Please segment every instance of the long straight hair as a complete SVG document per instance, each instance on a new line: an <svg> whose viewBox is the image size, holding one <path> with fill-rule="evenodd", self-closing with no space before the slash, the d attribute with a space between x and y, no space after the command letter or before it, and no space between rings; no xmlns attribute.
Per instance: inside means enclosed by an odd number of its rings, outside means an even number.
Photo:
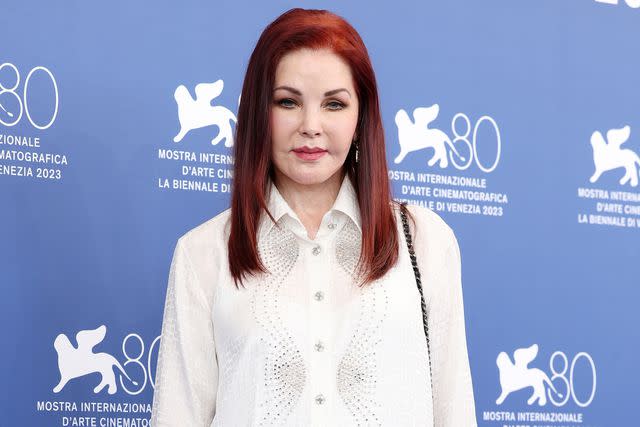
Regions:
<svg viewBox="0 0 640 427"><path fill-rule="evenodd" d="M289 52L304 48L315 49L328 49L343 59L350 67L360 105L356 133L358 137L358 160L356 164L353 144L343 166L356 191L361 216L362 242L357 271L362 287L383 276L397 262L399 242L392 198L389 184L383 126L381 119L375 74L365 45L356 30L342 17L325 10L293 8L282 14L264 29L251 55L243 84L235 131L234 162L231 208L231 226L228 248L230 272L237 288L245 276L268 271L260 259L257 245L260 216L263 212L275 221L268 209L266 200L269 182L274 176L271 154L272 146L270 120L270 109L276 69L281 58Z"/></svg>

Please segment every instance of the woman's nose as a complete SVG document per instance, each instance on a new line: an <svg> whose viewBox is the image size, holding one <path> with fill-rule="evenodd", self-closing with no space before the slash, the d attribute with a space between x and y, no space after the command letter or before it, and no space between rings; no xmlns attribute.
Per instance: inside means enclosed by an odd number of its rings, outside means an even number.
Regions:
<svg viewBox="0 0 640 427"><path fill-rule="evenodd" d="M320 113L317 109L313 108L305 108L303 111L302 121L300 127L300 132L309 136L315 136L320 134L321 128L320 117Z"/></svg>

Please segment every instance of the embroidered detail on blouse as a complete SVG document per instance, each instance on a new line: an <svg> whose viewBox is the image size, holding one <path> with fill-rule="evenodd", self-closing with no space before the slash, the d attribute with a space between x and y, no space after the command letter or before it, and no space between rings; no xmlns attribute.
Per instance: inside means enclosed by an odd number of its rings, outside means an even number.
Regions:
<svg viewBox="0 0 640 427"><path fill-rule="evenodd" d="M263 414L259 425L281 425L287 418L302 394L306 381L306 367L301 351L296 345L291 333L286 327L280 316L280 290L282 283L295 264L299 254L299 248L295 237L291 231L274 226L260 243L258 249L261 258L271 274L265 275L265 279L253 287L251 306L256 322L265 332L260 339L266 349L264 364L264 393L259 404Z"/></svg>
<svg viewBox="0 0 640 427"><path fill-rule="evenodd" d="M388 297L386 289L379 280L365 287L356 290L359 294L358 300L359 310L357 323L337 370L337 387L339 394L352 416L357 425L381 425L381 420L378 415L381 405L376 398L376 389L378 381L377 349L382 340L381 328L387 313L388 305ZM352 278L352 286L356 286L355 281L355 269L361 249L361 240L359 231L353 223L348 221L336 241L336 255L338 263Z"/></svg>
<svg viewBox="0 0 640 427"><path fill-rule="evenodd" d="M361 249L361 236L358 228L353 222L347 221L339 233L336 242L336 258L338 263L347 274L355 280L355 268L357 264Z"/></svg>

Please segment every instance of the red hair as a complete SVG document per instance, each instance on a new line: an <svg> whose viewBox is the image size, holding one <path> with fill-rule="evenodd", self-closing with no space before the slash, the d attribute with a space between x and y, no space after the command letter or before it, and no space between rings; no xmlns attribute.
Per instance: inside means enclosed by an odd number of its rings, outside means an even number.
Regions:
<svg viewBox="0 0 640 427"><path fill-rule="evenodd" d="M381 277L398 261L398 236L388 177L383 125L381 119L375 76L366 47L356 30L342 17L325 10L293 8L282 14L264 29L250 58L243 84L235 131L233 184L231 200L231 226L228 248L230 271L236 285L248 274L268 271L260 259L257 247L257 233L261 213L265 212L274 220L267 208L266 196L270 179L274 178L271 157L271 144L270 111L276 68L281 58L289 52L299 49L328 49L343 59L350 67L360 107L356 132L358 136L358 163L355 162L355 151L352 146L343 166L356 191L361 216L362 246L358 267L362 284L367 284Z"/></svg>

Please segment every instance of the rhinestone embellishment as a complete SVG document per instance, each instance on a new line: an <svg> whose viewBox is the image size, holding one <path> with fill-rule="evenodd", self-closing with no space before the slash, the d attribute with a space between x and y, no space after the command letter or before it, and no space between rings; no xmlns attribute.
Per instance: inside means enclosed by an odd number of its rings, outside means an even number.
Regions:
<svg viewBox="0 0 640 427"><path fill-rule="evenodd" d="M381 281L376 281L362 288L357 288L355 282L356 277L355 272L361 248L361 235L354 223L348 222L338 237L336 243L336 255L338 263L346 273L353 277L352 286L356 287L359 309L357 323L346 349L338 365L336 381L339 394L346 407L350 412L356 425L382 425L378 414L382 404L377 400L376 391L378 379L377 349L382 340L382 326L388 310L388 297L387 292Z"/></svg>
<svg viewBox="0 0 640 427"><path fill-rule="evenodd" d="M263 370L264 380L264 390L259 407L262 412L260 426L284 424L302 395L306 383L307 369L302 353L295 342L291 332L287 329L281 317L280 298L281 286L298 259L299 247L295 235L288 229L274 226L258 245L259 254L270 273L254 286L251 301L251 306L255 320L262 330L260 340L265 349Z"/></svg>
<svg viewBox="0 0 640 427"><path fill-rule="evenodd" d="M355 268L356 268L361 249L361 235L356 225L352 221L348 221L340 232L336 239L336 254L337 262L348 275L355 279Z"/></svg>

